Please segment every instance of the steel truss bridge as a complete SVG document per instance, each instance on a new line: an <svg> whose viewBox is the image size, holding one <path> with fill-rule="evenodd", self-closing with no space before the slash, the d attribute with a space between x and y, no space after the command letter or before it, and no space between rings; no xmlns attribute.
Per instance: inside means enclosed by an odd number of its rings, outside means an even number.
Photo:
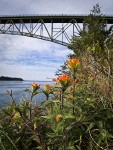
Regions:
<svg viewBox="0 0 113 150"><path fill-rule="evenodd" d="M79 33L82 27L83 22L84 18L88 16L89 15L84 16L86 15L27 15L23 16L0 16L0 34L4 34L21 35L31 37L44 40L49 41L66 46L72 41L70 41L72 37L73 36L79 36ZM105 19L107 24L113 24L113 16L104 16L104 20Z"/></svg>

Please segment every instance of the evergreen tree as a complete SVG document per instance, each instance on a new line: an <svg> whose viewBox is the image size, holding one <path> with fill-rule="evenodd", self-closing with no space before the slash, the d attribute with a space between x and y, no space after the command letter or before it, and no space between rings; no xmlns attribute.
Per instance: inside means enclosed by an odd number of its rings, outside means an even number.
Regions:
<svg viewBox="0 0 113 150"><path fill-rule="evenodd" d="M87 17L85 19L83 23L83 28L80 32L80 37L76 37L76 36L73 37L70 45L69 46L70 50L71 48L77 56L81 55L82 51L83 52L90 47L90 49L93 53L98 55L103 53L105 47L105 43L104 43L105 41L108 37L110 33L110 30L107 30L107 26L104 19L104 15L101 14L101 10L100 9L99 4L96 4L96 6L93 6L93 10L91 10L91 14ZM95 48L94 50L94 46L96 46Z"/></svg>
<svg viewBox="0 0 113 150"><path fill-rule="evenodd" d="M101 69L106 75L110 72L111 75L112 73L113 68L111 63L113 60L112 56L113 42L113 26L111 26L107 31L107 26L105 18L100 9L99 4L96 4L91 11L90 15L84 19L83 24L83 29L79 31L79 37L77 36L72 37L71 42L68 47L75 53L69 55L68 57L70 58L77 57L81 57L86 51L90 51L90 54L96 59L94 60L101 64L104 62L105 62L105 64L101 65ZM56 73L56 74L60 74L63 72L67 71L66 68L66 63L64 63L61 67ZM104 71L104 69L106 65L106 61L108 62L108 58L109 60L109 66L111 66L109 71L108 72ZM109 53L108 51L109 48Z"/></svg>

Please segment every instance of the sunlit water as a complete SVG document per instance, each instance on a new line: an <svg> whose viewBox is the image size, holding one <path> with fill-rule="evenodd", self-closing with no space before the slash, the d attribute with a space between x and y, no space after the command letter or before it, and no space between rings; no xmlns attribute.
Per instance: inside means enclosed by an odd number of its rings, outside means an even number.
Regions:
<svg viewBox="0 0 113 150"><path fill-rule="evenodd" d="M25 89L30 89L30 84L31 86L32 82L35 82L41 85L41 89L43 89L43 85L48 84L53 84L53 82L45 81L0 81L0 107L2 107L6 106L10 104L12 100L7 91L11 91L12 89L13 94L13 98L17 104L18 103L21 101L25 100L29 100L30 98L30 96L28 92L25 92ZM46 98L44 94L38 94L35 98L34 96L33 102L41 102L45 100Z"/></svg>

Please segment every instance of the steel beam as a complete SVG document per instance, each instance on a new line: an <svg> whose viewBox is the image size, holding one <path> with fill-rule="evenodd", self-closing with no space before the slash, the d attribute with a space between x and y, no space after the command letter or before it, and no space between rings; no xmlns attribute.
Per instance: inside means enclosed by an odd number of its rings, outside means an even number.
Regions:
<svg viewBox="0 0 113 150"><path fill-rule="evenodd" d="M0 33L3 34L7 34L20 35L27 36L40 39L49 41L53 42L66 46L72 41L70 41L72 37L73 36L79 36L79 35L81 28L80 22L81 23L83 23L84 17L88 17L84 15L28 15L24 16L24 15L22 16L0 16ZM107 24L113 24L113 16L104 16L102 17L106 20ZM57 28L56 26L57 24Z"/></svg>

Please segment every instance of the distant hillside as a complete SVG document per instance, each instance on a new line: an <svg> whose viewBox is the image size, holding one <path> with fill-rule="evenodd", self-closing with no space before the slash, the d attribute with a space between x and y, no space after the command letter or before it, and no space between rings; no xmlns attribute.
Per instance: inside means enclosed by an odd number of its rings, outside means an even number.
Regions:
<svg viewBox="0 0 113 150"><path fill-rule="evenodd" d="M11 77L7 77L1 76L0 79L0 81L23 81L23 79L21 78Z"/></svg>

